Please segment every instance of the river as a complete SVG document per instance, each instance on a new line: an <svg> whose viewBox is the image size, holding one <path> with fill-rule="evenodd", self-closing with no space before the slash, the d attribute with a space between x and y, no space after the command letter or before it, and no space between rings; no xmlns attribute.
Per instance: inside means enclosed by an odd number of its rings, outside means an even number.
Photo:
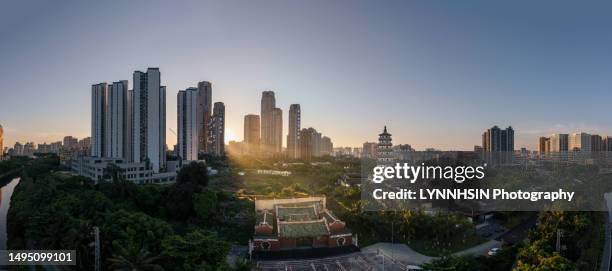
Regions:
<svg viewBox="0 0 612 271"><path fill-rule="evenodd" d="M2 187L0 187L0 246L0 250L6 250L7 244L7 215L10 205L11 197L15 187L19 182L21 178L15 178L6 184Z"/></svg>

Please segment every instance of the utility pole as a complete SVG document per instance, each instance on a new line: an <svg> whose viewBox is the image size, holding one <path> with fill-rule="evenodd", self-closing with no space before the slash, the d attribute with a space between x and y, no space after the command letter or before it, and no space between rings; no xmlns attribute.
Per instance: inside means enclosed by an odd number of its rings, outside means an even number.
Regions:
<svg viewBox="0 0 612 271"><path fill-rule="evenodd" d="M100 252L100 241L99 236L100 230L99 232L99 227L95 226L93 227L94 233L93 231L95 238L94 248L95 250L95 271L101 271Z"/></svg>

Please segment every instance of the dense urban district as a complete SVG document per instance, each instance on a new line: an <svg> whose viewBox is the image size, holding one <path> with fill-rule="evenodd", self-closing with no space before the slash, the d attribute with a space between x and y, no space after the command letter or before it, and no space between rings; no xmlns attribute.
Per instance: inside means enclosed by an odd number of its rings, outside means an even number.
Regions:
<svg viewBox="0 0 612 271"><path fill-rule="evenodd" d="M418 164L440 164L452 166L487 163L487 181L501 183L517 181L544 183L567 180L583 183L605 183L611 179L612 138L583 133L557 134L539 139L539 151L514 150L514 128L501 129L495 126L485 131L473 151L414 150L409 144L393 145L391 131L382 125L377 142L365 142L360 148L333 147L332 140L313 128L301 128L302 112L299 104L290 105L287 137L284 146L282 109L276 107L275 92L262 92L261 115L249 114L244 117L244 141L225 143L225 105L221 102L212 103L212 85L205 81L177 93L178 124L176 130L166 127L166 89L161 83L159 68L149 68L146 72L134 71L131 89L127 80L92 85L91 136L80 140L70 136L52 144L16 143L11 149L2 147L2 129L0 125L0 181L4 188L14 184L7 215L7 249L76 250L76 266L11 266L15 270L465 270L608 270L610 260L608 212L569 212L553 208L540 211L478 211L462 208L460 203L449 200L427 204L413 209L390 208L373 211L365 211L361 185L369 181L362 171L363 164L402 161ZM177 143L171 151L166 145L166 130L176 135Z"/></svg>
<svg viewBox="0 0 612 271"><path fill-rule="evenodd" d="M351 261L362 260L374 269L395 267L399 269L412 265L429 270L595 270L600 265L604 243L605 212L496 212L484 223L462 212L442 212L430 213L420 210L362 212L360 186L342 185L351 181L348 173L359 169L361 161L353 158L322 157L311 163L287 163L280 159L257 159L250 157L221 157L208 160L208 164L192 163L180 169L175 183L137 185L121 177L117 167L108 166L109 181L95 183L90 179L73 174L60 164L57 155L47 155L0 162L2 174L19 169L20 181L12 196L8 219L8 249L77 249L78 270L93 270L95 262L95 227L99 232L99 256L103 270L248 270L255 268L270 270L281 268L278 264L285 261L312 262L322 258L360 254L341 263L349 270ZM247 246L258 236L254 230L259 217L254 204L261 198L275 199L304 198L313 195L325 195L328 209L352 231L354 249L317 251L321 249L306 244L293 250L257 254ZM576 166L576 173L591 174L589 166ZM469 250L492 242L493 246L471 253ZM207 165L218 169L218 174L211 176ZM409 253L392 247L400 245L410 249ZM275 174L278 170L291 171L291 175ZM499 170L512 175L512 167ZM559 246L558 230L563 232ZM426 262L419 257L428 257Z"/></svg>

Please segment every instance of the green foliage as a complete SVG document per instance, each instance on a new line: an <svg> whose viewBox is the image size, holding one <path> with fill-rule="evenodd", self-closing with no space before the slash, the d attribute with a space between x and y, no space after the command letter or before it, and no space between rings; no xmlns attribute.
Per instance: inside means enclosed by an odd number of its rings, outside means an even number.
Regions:
<svg viewBox="0 0 612 271"><path fill-rule="evenodd" d="M592 257L584 257L583 255L587 248L582 246L585 241L589 243L595 241L590 238L584 238L591 231L593 222L598 216L592 213L580 212L549 211L540 213L538 227L529 233L529 240L526 246L519 251L517 258L517 266L515 270L519 271L528 270L576 270L578 269L573 262L576 262L585 268L591 269L598 264L596 258L594 262L588 262ZM563 234L561 241L564 249L559 253L555 251L558 230Z"/></svg>
<svg viewBox="0 0 612 271"><path fill-rule="evenodd" d="M391 242L391 229L393 228L394 241L407 243L420 252L432 256L439 256L472 246L482 241L474 232L473 226L462 216L452 213L439 213L435 215L431 215L418 211L405 210L401 211L362 212L359 202L348 207L346 212L339 213L355 233L359 234L361 244L367 244L382 241Z"/></svg>
<svg viewBox="0 0 612 271"><path fill-rule="evenodd" d="M120 250L121 247L127 247L136 244L139 250L143 247L152 252L160 252L161 247L160 240L174 232L169 224L161 220L153 218L141 212L131 212L121 209L116 211L107 213L99 222L101 226L100 230L104 236L105 246L110 253Z"/></svg>
<svg viewBox="0 0 612 271"><path fill-rule="evenodd" d="M198 185L206 186L208 183L208 178L207 165L203 163L197 162L193 162L184 166L179 172L177 178L177 183L180 184L190 183Z"/></svg>
<svg viewBox="0 0 612 271"><path fill-rule="evenodd" d="M505 248L495 256L476 256L472 255L460 256L446 256L438 258L423 265L424 270L435 271L447 270L460 271L499 271L510 270L514 263L516 250L513 246Z"/></svg>
<svg viewBox="0 0 612 271"><path fill-rule="evenodd" d="M189 224L183 228L191 228L190 233L182 235L167 222L163 220L172 209L164 211L164 201L174 197L178 202L187 203L191 211L188 217L195 217L193 197L203 215L207 205L218 205L217 193L207 191L200 194L202 181L193 179L170 186L152 185L137 186L122 179L118 173L112 182L92 185L90 181L82 177L75 177L51 172L57 169L57 158L50 156L44 156L34 160L25 167L23 175L12 196L11 208L8 215L9 249L64 249L69 248L77 250L77 265L80 270L93 270L92 244L93 240L92 230L94 226L99 226L100 232L103 264L113 270L189 270L182 267L188 267L198 271L205 267L220 267L225 265L224 259L230 247L213 232L199 230L197 225ZM176 253L193 249L200 252L179 257ZM170 249L169 254L165 254L164 240L167 240L165 246ZM185 200L184 195L190 195ZM177 209L183 205L176 205ZM184 223L189 220L180 220Z"/></svg>
<svg viewBox="0 0 612 271"><path fill-rule="evenodd" d="M194 216L195 213L193 199L193 195L202 191L201 187L195 183L191 182L177 182L169 187L164 196L165 208L166 215L170 218L177 220L185 220L189 218Z"/></svg>
<svg viewBox="0 0 612 271"><path fill-rule="evenodd" d="M228 243L219 240L215 233L198 230L187 233L185 236L175 235L169 236L162 241L164 255L176 270L194 270L211 269L211 267L216 267L222 264L230 248Z"/></svg>
<svg viewBox="0 0 612 271"><path fill-rule="evenodd" d="M216 214L218 200L217 195L214 191L206 190L204 192L193 194L193 201L194 207L197 217L204 221L210 218Z"/></svg>
<svg viewBox="0 0 612 271"><path fill-rule="evenodd" d="M160 264L154 263L159 260L160 256L154 256L144 247L139 248L135 243L130 243L126 246L118 248L113 256L107 260L109 261L111 270L139 271L151 270L152 271L161 271L165 270Z"/></svg>
<svg viewBox="0 0 612 271"><path fill-rule="evenodd" d="M555 253L554 255L549 256L537 255L538 259L537 263L528 263L520 261L514 271L572 271L577 270L575 266L567 259Z"/></svg>

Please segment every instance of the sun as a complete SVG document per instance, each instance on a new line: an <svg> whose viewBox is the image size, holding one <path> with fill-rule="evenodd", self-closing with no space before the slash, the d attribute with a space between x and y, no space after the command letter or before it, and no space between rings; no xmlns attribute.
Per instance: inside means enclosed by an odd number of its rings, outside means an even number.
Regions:
<svg viewBox="0 0 612 271"><path fill-rule="evenodd" d="M226 129L225 134L225 135L224 139L226 143L237 140L235 133L230 129Z"/></svg>

